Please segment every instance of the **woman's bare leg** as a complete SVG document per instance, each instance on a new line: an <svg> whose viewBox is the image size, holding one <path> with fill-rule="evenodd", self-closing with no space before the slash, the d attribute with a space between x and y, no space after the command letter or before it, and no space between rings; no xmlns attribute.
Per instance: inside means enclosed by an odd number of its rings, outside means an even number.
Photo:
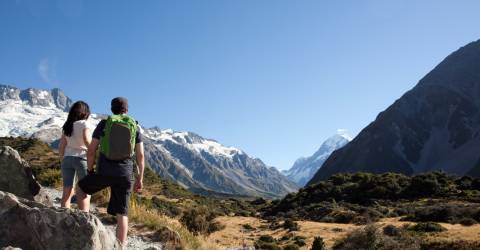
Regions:
<svg viewBox="0 0 480 250"><path fill-rule="evenodd" d="M61 207L68 208L72 207L71 206L71 200L73 193L73 188L71 187L64 187L63 190L61 205Z"/></svg>

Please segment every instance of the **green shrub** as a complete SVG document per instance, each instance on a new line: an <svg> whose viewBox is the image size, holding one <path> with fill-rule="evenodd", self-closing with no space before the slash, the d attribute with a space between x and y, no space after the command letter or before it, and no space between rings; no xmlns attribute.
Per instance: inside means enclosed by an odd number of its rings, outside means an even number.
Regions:
<svg viewBox="0 0 480 250"><path fill-rule="evenodd" d="M306 245L306 238L302 236L295 236L293 239L294 243L299 246L301 247Z"/></svg>
<svg viewBox="0 0 480 250"><path fill-rule="evenodd" d="M400 234L400 229L397 227L393 225L388 225L383 228L383 232L385 235L392 236L392 237L399 236Z"/></svg>
<svg viewBox="0 0 480 250"><path fill-rule="evenodd" d="M58 187L62 186L62 178L60 169L52 168L47 168L49 169L44 169L40 171L39 172L36 177L36 178L41 185L51 187Z"/></svg>
<svg viewBox="0 0 480 250"><path fill-rule="evenodd" d="M281 250L283 249L279 246L277 244L275 240L272 236L268 235L261 235L258 240L254 242L255 249L270 250Z"/></svg>
<svg viewBox="0 0 480 250"><path fill-rule="evenodd" d="M217 216L205 207L196 207L198 208L193 208L186 211L184 213L180 219L180 222L187 227L188 231L189 230L196 235L201 234L207 235L215 231L221 230L224 227L213 219Z"/></svg>
<svg viewBox="0 0 480 250"><path fill-rule="evenodd" d="M422 242L421 246L421 250L480 250L480 242L476 241L466 241L460 240L458 241L440 241L430 242L426 241Z"/></svg>
<svg viewBox="0 0 480 250"><path fill-rule="evenodd" d="M285 246L284 245L283 250L300 250L300 247L298 245L294 244L289 244Z"/></svg>
<svg viewBox="0 0 480 250"><path fill-rule="evenodd" d="M388 250L396 249L409 250L420 250L420 239L412 235L405 234L401 234L396 237L391 237L383 234L378 230L378 226L372 225L368 225L361 229L354 230L341 239L336 242L333 247L334 250L354 250L361 249Z"/></svg>
<svg viewBox="0 0 480 250"><path fill-rule="evenodd" d="M448 230L436 222L421 222L409 227L408 226L408 230L418 232L423 232L427 233L432 232L442 232Z"/></svg>
<svg viewBox="0 0 480 250"><path fill-rule="evenodd" d="M244 224L242 225L243 229L250 231L254 230L256 229L249 224Z"/></svg>
<svg viewBox="0 0 480 250"><path fill-rule="evenodd" d="M475 219L471 218L464 218L460 220L459 223L464 226L471 226L478 223Z"/></svg>
<svg viewBox="0 0 480 250"><path fill-rule="evenodd" d="M470 218L469 222L476 224L477 223L476 218L478 213L480 213L480 208L476 205L452 204L446 204L438 204L425 206L421 206L414 209L409 215L402 219L402 220L406 221L425 222L433 221L431 222L441 222L455 224L460 223L465 220Z"/></svg>
<svg viewBox="0 0 480 250"><path fill-rule="evenodd" d="M314 237L314 240L312 244L311 250L325 250L326 248L325 244L322 237Z"/></svg>
<svg viewBox="0 0 480 250"><path fill-rule="evenodd" d="M182 214L182 210L174 203L167 201L164 200L154 196L155 197L151 198L151 203L152 207L162 213L167 215L171 217L175 217L180 215Z"/></svg>
<svg viewBox="0 0 480 250"><path fill-rule="evenodd" d="M297 231L299 230L299 226L298 223L290 219L286 219L283 224L283 228L286 229L290 231Z"/></svg>
<svg viewBox="0 0 480 250"><path fill-rule="evenodd" d="M271 243L275 242L275 240L272 236L268 235L261 235L258 240L261 241Z"/></svg>
<svg viewBox="0 0 480 250"><path fill-rule="evenodd" d="M254 243L255 249L264 250L282 250L282 248L275 243L270 243L259 241L257 241Z"/></svg>

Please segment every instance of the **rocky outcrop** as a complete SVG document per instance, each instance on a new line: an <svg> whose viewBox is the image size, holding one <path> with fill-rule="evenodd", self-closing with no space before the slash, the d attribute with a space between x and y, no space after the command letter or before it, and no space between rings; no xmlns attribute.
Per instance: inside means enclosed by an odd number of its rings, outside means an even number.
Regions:
<svg viewBox="0 0 480 250"><path fill-rule="evenodd" d="M51 90L51 94L54 102L56 106L60 109L64 110L64 111L68 112L70 108L73 103L71 99L65 95L63 91L58 88L55 88Z"/></svg>
<svg viewBox="0 0 480 250"><path fill-rule="evenodd" d="M76 210L70 210L45 206L39 203L18 197L13 194L0 191L0 246L12 246L24 249L66 249L105 250L118 249L115 237L112 232L106 229L96 216Z"/></svg>
<svg viewBox="0 0 480 250"><path fill-rule="evenodd" d="M28 163L22 159L17 151L8 146L0 147L0 190L3 191L12 193L23 198L36 201L46 205L52 205L52 201L48 194L35 179L32 173L32 170Z"/></svg>

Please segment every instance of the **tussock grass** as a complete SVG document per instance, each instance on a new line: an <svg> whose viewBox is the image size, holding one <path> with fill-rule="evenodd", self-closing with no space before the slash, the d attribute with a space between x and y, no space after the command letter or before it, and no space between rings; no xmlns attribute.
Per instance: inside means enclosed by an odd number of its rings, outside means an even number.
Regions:
<svg viewBox="0 0 480 250"><path fill-rule="evenodd" d="M220 249L220 247L214 243L208 241L205 237L201 236L196 236L192 233L177 220L166 216L161 214L154 210L146 208L145 206L136 202L136 195L132 195L132 198L130 199L129 218L133 222L141 224L151 229L156 230L166 227L178 233L183 244L186 249L193 250L213 250Z"/></svg>

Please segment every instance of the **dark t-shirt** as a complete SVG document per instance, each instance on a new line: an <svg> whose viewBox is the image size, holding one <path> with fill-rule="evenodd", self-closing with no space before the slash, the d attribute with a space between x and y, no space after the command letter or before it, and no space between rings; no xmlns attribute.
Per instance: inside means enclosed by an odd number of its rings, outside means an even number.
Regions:
<svg viewBox="0 0 480 250"><path fill-rule="evenodd" d="M105 157L101 152L99 158L97 162L97 172L99 175L112 176L132 176L133 166L134 164L133 159L117 160L110 160ZM104 131L106 120L102 120L98 124L93 133L92 137L99 140L104 135ZM135 139L136 144L142 142L142 136L138 127Z"/></svg>

